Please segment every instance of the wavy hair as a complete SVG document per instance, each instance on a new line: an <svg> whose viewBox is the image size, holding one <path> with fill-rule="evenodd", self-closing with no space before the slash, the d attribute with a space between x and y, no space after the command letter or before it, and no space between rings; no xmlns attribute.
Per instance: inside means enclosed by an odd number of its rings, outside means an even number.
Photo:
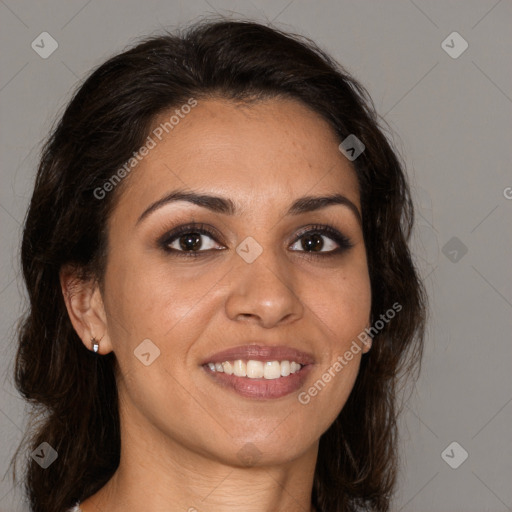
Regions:
<svg viewBox="0 0 512 512"><path fill-rule="evenodd" d="M338 417L321 438L312 494L313 504L319 512L388 511L396 484L398 463L397 428L399 382L405 376L418 376L424 339L426 297L407 246L413 223L413 206L402 162L392 146L367 91L337 63L310 40L250 21L206 20L173 34L168 32L144 38L96 68L78 88L43 147L22 239L21 262L29 303L17 331L18 344L14 372L16 388L33 407L31 423L13 459L16 476L16 461L23 453L23 485L33 512L60 512L100 490L112 476L120 462L120 424L116 383L117 362L113 352L100 358L85 348L70 322L60 286L59 271L65 265L73 265L84 279L103 281L107 251L106 223L123 189L124 182L99 202L93 192L104 185L144 142L156 116L193 98L219 97L242 102L271 98L291 98L303 103L327 121L341 141L353 133L365 144L365 150L352 164L359 180L363 225L372 293L371 313L373 321L398 301L403 309L375 335L371 351L363 356L354 388ZM43 471L27 454L45 441L58 452L58 460Z"/></svg>

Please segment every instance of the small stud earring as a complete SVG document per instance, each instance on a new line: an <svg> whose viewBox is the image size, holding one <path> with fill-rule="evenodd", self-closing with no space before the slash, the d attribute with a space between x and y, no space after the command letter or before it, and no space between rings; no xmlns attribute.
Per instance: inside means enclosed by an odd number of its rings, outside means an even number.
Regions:
<svg viewBox="0 0 512 512"><path fill-rule="evenodd" d="M95 337L93 337L92 339L91 337L91 342L93 350L96 353L98 353L99 347L99 342L97 341Z"/></svg>

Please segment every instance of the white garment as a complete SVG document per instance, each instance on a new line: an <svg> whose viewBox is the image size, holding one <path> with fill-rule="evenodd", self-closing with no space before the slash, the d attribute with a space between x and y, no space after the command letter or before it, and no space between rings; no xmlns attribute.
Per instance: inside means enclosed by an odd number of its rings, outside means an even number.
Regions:
<svg viewBox="0 0 512 512"><path fill-rule="evenodd" d="M68 510L68 512L81 512L81 510L79 506L79 504L78 502L75 506Z"/></svg>

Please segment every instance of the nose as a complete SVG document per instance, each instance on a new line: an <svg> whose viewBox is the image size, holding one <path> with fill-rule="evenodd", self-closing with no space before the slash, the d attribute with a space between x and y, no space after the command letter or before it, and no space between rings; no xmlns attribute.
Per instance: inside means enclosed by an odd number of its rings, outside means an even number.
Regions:
<svg viewBox="0 0 512 512"><path fill-rule="evenodd" d="M238 261L230 274L230 290L225 304L227 316L232 320L254 323L266 328L270 328L282 324L289 324L302 317L304 312L304 306L296 292L297 284L290 269L286 269L286 263L278 261L269 250L265 251L252 263L247 263L242 260Z"/></svg>

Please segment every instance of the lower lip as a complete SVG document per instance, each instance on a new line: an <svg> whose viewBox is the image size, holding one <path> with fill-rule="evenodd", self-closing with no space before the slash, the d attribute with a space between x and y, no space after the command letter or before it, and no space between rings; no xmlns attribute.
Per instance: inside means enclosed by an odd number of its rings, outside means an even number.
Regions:
<svg viewBox="0 0 512 512"><path fill-rule="evenodd" d="M275 379L268 379L260 378L254 379L232 375L221 372L214 372L207 366L203 366L204 370L220 385L233 390L238 394L246 398L261 399L277 399L297 391L303 385L312 365L305 365L298 371L286 377L282 377Z"/></svg>

